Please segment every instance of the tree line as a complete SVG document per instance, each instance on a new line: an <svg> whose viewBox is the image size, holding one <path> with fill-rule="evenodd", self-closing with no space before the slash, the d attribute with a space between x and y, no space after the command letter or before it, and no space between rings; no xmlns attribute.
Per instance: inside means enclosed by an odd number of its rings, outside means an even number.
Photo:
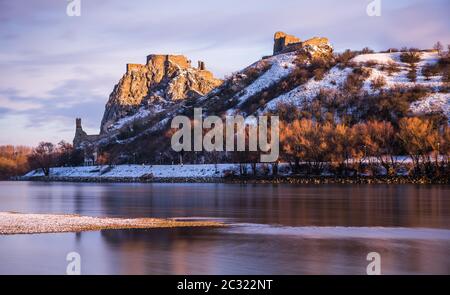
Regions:
<svg viewBox="0 0 450 295"><path fill-rule="evenodd" d="M290 163L294 172L300 172L302 167L307 174L319 175L326 169L336 175L344 176L360 174L367 167L372 175L385 174L392 176L396 174L401 166L410 168L409 174L417 176L422 175L432 176L437 175L449 174L450 138L450 126L436 126L432 120L416 117L406 117L401 119L397 128L387 121L369 121L356 124L351 127L345 124L319 123L310 119L296 119L289 123L285 123L281 126L280 137L283 161ZM407 154L412 163L404 163L405 158L396 156Z"/></svg>

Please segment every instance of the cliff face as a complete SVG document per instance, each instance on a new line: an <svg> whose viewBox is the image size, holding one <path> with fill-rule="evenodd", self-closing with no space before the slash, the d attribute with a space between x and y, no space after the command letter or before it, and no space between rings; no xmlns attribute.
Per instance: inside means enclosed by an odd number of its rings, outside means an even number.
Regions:
<svg viewBox="0 0 450 295"><path fill-rule="evenodd" d="M136 64L128 64L125 73L110 95L101 124L101 132L106 133L111 126L120 119L135 114L139 109L143 108L151 112L154 112L183 99L203 96L221 84L221 80L214 78L212 73L206 70L203 62L199 62L199 68L192 67L190 61L185 57L181 55L148 55L146 65Z"/></svg>

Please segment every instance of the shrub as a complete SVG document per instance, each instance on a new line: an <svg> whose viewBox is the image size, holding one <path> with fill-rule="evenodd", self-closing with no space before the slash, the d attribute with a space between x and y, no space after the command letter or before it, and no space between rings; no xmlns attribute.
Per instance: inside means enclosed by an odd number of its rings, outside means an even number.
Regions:
<svg viewBox="0 0 450 295"><path fill-rule="evenodd" d="M359 54L355 51L352 51L348 49L341 53L336 55L335 58L336 62L342 67L346 67L349 66L351 59L352 59Z"/></svg>
<svg viewBox="0 0 450 295"><path fill-rule="evenodd" d="M313 71L315 81L319 81L323 79L325 74L325 70L321 68L318 68Z"/></svg>
<svg viewBox="0 0 450 295"><path fill-rule="evenodd" d="M368 78L370 74L370 69L359 67L353 69L353 73L349 74L347 78L343 84L343 90L349 93L353 94L358 93L361 89L366 78Z"/></svg>
<svg viewBox="0 0 450 295"><path fill-rule="evenodd" d="M412 82L416 82L417 78L417 70L415 66L411 66L409 71L407 75L407 78Z"/></svg>
<svg viewBox="0 0 450 295"><path fill-rule="evenodd" d="M365 66L368 67L374 67L379 64L378 63L378 62L374 60L370 60L366 62L365 61Z"/></svg>
<svg viewBox="0 0 450 295"><path fill-rule="evenodd" d="M419 62L421 60L420 56L420 52L416 51L411 51L411 48L410 51L404 52L400 55L400 60L405 63L411 64L415 64Z"/></svg>
<svg viewBox="0 0 450 295"><path fill-rule="evenodd" d="M440 74L440 70L438 64L427 64L429 65L425 65L422 69L422 74L424 75L426 80L431 80L429 79L433 76L435 76Z"/></svg>
<svg viewBox="0 0 450 295"><path fill-rule="evenodd" d="M391 61L386 65L382 67L382 70L388 71L387 72L390 77L393 73L396 73L400 71L400 69L397 63Z"/></svg>
<svg viewBox="0 0 450 295"><path fill-rule="evenodd" d="M369 54L374 53L374 50L373 50L368 47L366 47L362 49L361 52L363 54Z"/></svg>
<svg viewBox="0 0 450 295"><path fill-rule="evenodd" d="M378 77L372 80L371 82L371 86L372 90L379 90L386 85L386 79L382 76L378 76Z"/></svg>

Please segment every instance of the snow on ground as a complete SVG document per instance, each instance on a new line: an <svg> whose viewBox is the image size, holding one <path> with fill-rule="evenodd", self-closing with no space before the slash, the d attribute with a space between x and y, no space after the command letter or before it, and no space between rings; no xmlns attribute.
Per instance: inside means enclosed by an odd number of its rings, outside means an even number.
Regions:
<svg viewBox="0 0 450 295"><path fill-rule="evenodd" d="M351 60L356 63L361 63L374 62L378 64L382 64L386 65L390 63L395 63L401 66L408 66L408 64L401 62L400 55L403 53L399 52L393 53L378 53L364 54L358 55ZM420 52L420 56L421 60L418 64L420 66L427 64L432 64L436 63L439 59L439 54L436 52Z"/></svg>
<svg viewBox="0 0 450 295"><path fill-rule="evenodd" d="M111 167L105 166L102 167L98 166L66 167L51 168L50 176L57 177L72 177L76 178L81 177L83 178L88 177L108 178L123 177L128 177L137 178L151 174L156 178L181 178L186 177L190 178L213 177L223 177L226 170L231 170L236 171L238 168L236 164L198 164L196 165L119 165ZM33 177L44 176L41 170L37 169L26 174L25 177Z"/></svg>
<svg viewBox="0 0 450 295"><path fill-rule="evenodd" d="M25 234L46 233L69 232L75 232L101 230L110 229L134 229L163 228L182 227L205 226L223 226L223 223L208 221L179 221L172 219L140 218L135 218L131 219L123 218L92 217L75 215L49 214L27 214L8 212L0 212L0 235L11 234Z"/></svg>
<svg viewBox="0 0 450 295"><path fill-rule="evenodd" d="M424 66L437 63L439 56L437 52L421 52L421 60L417 64L417 79L415 83L410 81L407 76L409 69L409 65L400 61L400 53L380 53L357 55L352 61L359 63L363 63L371 61L375 62L378 64L387 64L393 62L397 64L400 70L399 72L388 75L388 73L379 69L377 65L370 67L371 73L368 79L364 82L363 89L369 93L375 93L371 88L371 82L380 77L384 78L386 82L383 88L385 89L389 89L397 86L405 88L410 88L416 86L428 87L436 90L443 85L441 76L433 76L427 81L421 72Z"/></svg>
<svg viewBox="0 0 450 295"><path fill-rule="evenodd" d="M412 103L410 107L411 111L416 114L421 114L441 112L447 117L450 124L450 93L434 93L422 99Z"/></svg>
<svg viewBox="0 0 450 295"><path fill-rule="evenodd" d="M356 56L352 61L359 63L364 63L372 61L377 64L370 67L371 72L370 75L363 84L363 90L369 93L375 93L371 88L372 81L380 77L384 78L386 82L384 89L389 89L397 86L407 88L418 86L422 86L431 88L436 91L443 85L441 76L434 76L427 80L422 74L422 70L425 65L437 63L439 56L436 52L421 52L421 61L417 63L417 80L415 83L410 81L407 76L409 69L409 65L400 61L400 53L384 53L364 54ZM325 76L322 80L317 81L313 78L309 80L306 84L298 86L292 90L273 99L265 106L263 110L274 110L279 103L288 103L296 106L300 106L305 102L309 102L317 96L321 90L332 90L339 91L342 85L345 81L348 75L352 72L351 68L340 69L339 67L333 67ZM381 70L379 65L393 63L398 65L400 71L391 75L386 72Z"/></svg>
<svg viewBox="0 0 450 295"><path fill-rule="evenodd" d="M268 62L271 63L271 67L263 74L252 83L245 88L237 94L238 102L237 108L244 103L247 99L256 94L266 89L291 73L295 67L294 61L296 57L295 53L287 53L274 56L267 59ZM230 114L234 113L234 109L232 109L227 112Z"/></svg>
<svg viewBox="0 0 450 295"><path fill-rule="evenodd" d="M235 175L239 175L239 164L233 163L225 164L199 164L177 165L130 165L102 166L59 167L51 168L50 177L69 178L135 178L146 177L151 174L155 178L213 178L223 178L227 172L234 172ZM41 169L36 169L25 174L22 179L26 180L35 177L42 177L44 175ZM278 172L280 176L286 176L290 175L290 167L288 163L280 163ZM412 163L410 157L406 156L395 156L395 161L402 164ZM268 168L265 164L260 163L256 165L258 173L261 174ZM378 163L378 158L366 158L361 162L370 163ZM250 164L246 164L247 171L251 174L251 168ZM354 163L350 158L349 163ZM306 164L304 161L299 164Z"/></svg>
<svg viewBox="0 0 450 295"><path fill-rule="evenodd" d="M370 54L362 54L357 56L352 59L352 61L356 63L360 63L375 62L379 64L388 64L394 62L399 62L400 60L400 53L374 53Z"/></svg>
<svg viewBox="0 0 450 295"><path fill-rule="evenodd" d="M272 100L265 106L265 110L274 110L279 103L287 103L292 104L298 106L305 102L309 102L319 94L320 90L338 90L342 85L345 81L348 75L352 72L352 68L346 68L342 70L337 67L333 67L325 76L321 81L317 81L313 78L303 85L299 86L288 92Z"/></svg>

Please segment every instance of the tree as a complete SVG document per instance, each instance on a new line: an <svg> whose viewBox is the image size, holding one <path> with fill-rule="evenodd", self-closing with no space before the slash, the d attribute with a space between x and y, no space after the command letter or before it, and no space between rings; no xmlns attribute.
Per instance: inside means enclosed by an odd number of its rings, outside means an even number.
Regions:
<svg viewBox="0 0 450 295"><path fill-rule="evenodd" d="M111 161L110 160L111 158L109 153L107 152L102 152L104 153L100 153L97 158L97 162L100 166L107 165L111 165Z"/></svg>
<svg viewBox="0 0 450 295"><path fill-rule="evenodd" d="M437 54L441 54L441 53L443 50L443 46L441 42L439 41L438 41L434 44L433 49L435 50L439 53Z"/></svg>
<svg viewBox="0 0 450 295"><path fill-rule="evenodd" d="M57 165L60 166L66 166L70 165L73 149L72 145L63 140L58 143L56 150L57 154Z"/></svg>
<svg viewBox="0 0 450 295"><path fill-rule="evenodd" d="M367 157L367 152L365 144L364 137L367 132L367 125L364 123L359 123L354 125L353 125L349 132L351 152L351 157L354 163L356 163L356 167L357 173L361 173L362 164L363 160Z"/></svg>
<svg viewBox="0 0 450 295"><path fill-rule="evenodd" d="M401 141L405 150L412 159L414 167L414 172L417 174L421 172L421 166L426 165L430 163L430 153L434 150L439 138L438 133L430 120L417 118L416 116L411 118L404 118L399 121L399 128L398 137Z"/></svg>
<svg viewBox="0 0 450 295"><path fill-rule="evenodd" d="M29 155L29 160L30 164L39 167L43 172L46 177L50 174L50 168L54 165L55 161L55 147L53 143L47 142L42 142L35 148L34 148L30 156Z"/></svg>
<svg viewBox="0 0 450 295"><path fill-rule="evenodd" d="M447 125L444 129L442 133L440 135L440 144L438 147L438 152L443 158L443 162L447 165L447 169L450 169L449 165L450 153L450 126Z"/></svg>
<svg viewBox="0 0 450 295"><path fill-rule="evenodd" d="M395 136L395 131L391 123L384 121L383 122L377 121L370 121L366 123L366 133L363 140L366 148L370 156L375 157L381 165L385 168L388 175L394 174L396 167L396 159L394 158Z"/></svg>
<svg viewBox="0 0 450 295"><path fill-rule="evenodd" d="M0 179L7 179L13 176L22 175L29 170L28 160L28 156L31 152L31 148L23 146L17 146L7 145L5 146L0 146Z"/></svg>
<svg viewBox="0 0 450 295"><path fill-rule="evenodd" d="M339 171L344 171L344 175L347 175L348 167L348 162L351 155L351 141L350 128L343 124L339 124L335 126L328 123L323 126L323 131L325 135L328 146L333 147L330 150L330 157L331 163L336 165Z"/></svg>
<svg viewBox="0 0 450 295"><path fill-rule="evenodd" d="M294 171L298 171L301 161L306 163L309 169L308 173L320 174L323 170L325 164L329 159L329 147L325 139L325 135L323 131L323 125L308 119L303 119L301 120L294 120L291 124L283 125L280 136L280 143L282 141L283 153L290 163L294 162Z"/></svg>

